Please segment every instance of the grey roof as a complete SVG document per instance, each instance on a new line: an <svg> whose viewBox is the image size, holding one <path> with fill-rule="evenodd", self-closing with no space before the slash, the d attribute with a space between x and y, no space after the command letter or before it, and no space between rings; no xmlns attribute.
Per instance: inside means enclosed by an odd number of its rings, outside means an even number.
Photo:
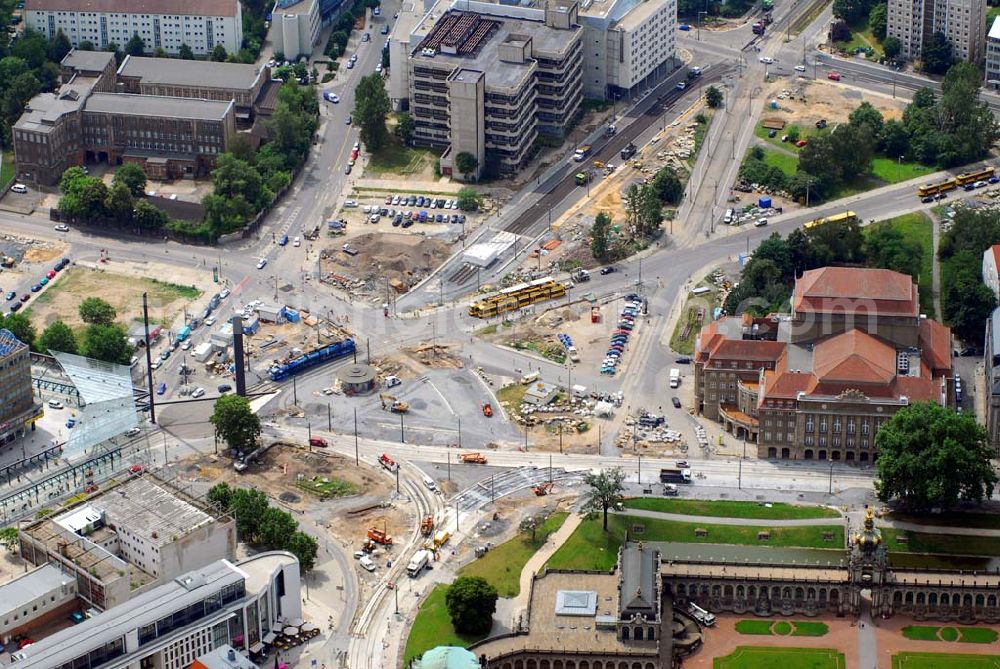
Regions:
<svg viewBox="0 0 1000 669"><path fill-rule="evenodd" d="M50 132L55 126L63 115L75 112L82 108L87 100L94 80L90 78L84 78L76 77L72 83L63 85L56 93L41 93L31 98L14 127L18 129L39 132Z"/></svg>
<svg viewBox="0 0 1000 669"><path fill-rule="evenodd" d="M218 648L208 653L197 658L200 663L208 669L258 669L258 665L254 663L247 657L228 644L224 644ZM230 653L232 653L232 659L230 659Z"/></svg>
<svg viewBox="0 0 1000 669"><path fill-rule="evenodd" d="M91 506L105 511L109 521L125 527L151 544L160 546L171 542L213 522L213 518L196 507L143 477L137 477L104 493L91 501Z"/></svg>
<svg viewBox="0 0 1000 669"><path fill-rule="evenodd" d="M47 594L61 589L65 584L74 583L76 578L66 574L53 563L49 562L0 586L0 615L17 610Z"/></svg>
<svg viewBox="0 0 1000 669"><path fill-rule="evenodd" d="M133 95L102 93L93 93L87 101L86 112L107 113L164 118L176 118L202 120L221 120L235 103L183 98L176 98L161 96Z"/></svg>
<svg viewBox="0 0 1000 669"><path fill-rule="evenodd" d="M235 90L247 90L252 88L266 67L250 64L245 64L204 61L194 62L176 59L127 56L118 70L119 76L133 77L141 79L143 83L182 85Z"/></svg>
<svg viewBox="0 0 1000 669"><path fill-rule="evenodd" d="M113 52L99 51L84 51L77 49L72 49L61 61L62 66L84 71L103 71L108 64L114 57Z"/></svg>
<svg viewBox="0 0 1000 669"><path fill-rule="evenodd" d="M659 542L648 542L659 550L663 562L675 561L714 562L733 564L769 565L783 567L795 566L800 567L816 566L823 567L845 567L847 560L847 551L843 549L830 549L775 547L724 544Z"/></svg>
<svg viewBox="0 0 1000 669"><path fill-rule="evenodd" d="M624 615L633 613L655 611L656 607L656 581L658 577L659 557L656 548L649 545L628 544L622 549L621 570L620 613Z"/></svg>

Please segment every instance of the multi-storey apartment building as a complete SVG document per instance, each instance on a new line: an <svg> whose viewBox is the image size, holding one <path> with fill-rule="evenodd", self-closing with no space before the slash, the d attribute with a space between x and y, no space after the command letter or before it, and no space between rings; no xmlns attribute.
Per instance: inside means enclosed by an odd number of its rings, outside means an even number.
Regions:
<svg viewBox="0 0 1000 669"><path fill-rule="evenodd" d="M24 434L43 413L41 405L35 402L31 378L31 369L28 345L20 341L8 330L0 328L0 444L6 443Z"/></svg>
<svg viewBox="0 0 1000 669"><path fill-rule="evenodd" d="M236 134L237 108L242 119L251 119L255 102L264 97L270 84L268 70L249 65L158 60L155 67L146 58L127 59L116 75L113 54L72 51L61 63L63 83L56 92L38 94L30 100L12 130L18 180L45 186L55 185L66 168L92 162L139 163L151 180L199 176L213 170L217 156L225 151Z"/></svg>
<svg viewBox="0 0 1000 669"><path fill-rule="evenodd" d="M39 640L15 654L16 665L28 669L70 669L99 666L103 669L154 667L158 669L186 669L199 657L227 645L256 658L277 638L274 630L297 620L301 624L300 565L293 554L275 551L262 553L236 563L220 560L181 575L133 598L124 604Z"/></svg>
<svg viewBox="0 0 1000 669"><path fill-rule="evenodd" d="M950 333L946 327L921 315L916 286L909 276L886 270L829 267L805 272L796 282L790 314L775 314L763 319L724 318L707 325L698 336L695 359L695 389L699 410L737 435L757 444L759 458L873 461L877 429L900 408L919 401L933 401L950 407L954 401Z"/></svg>
<svg viewBox="0 0 1000 669"><path fill-rule="evenodd" d="M984 347L984 366L986 397L986 426L991 443L1000 453L1000 306L992 312L991 317L987 320Z"/></svg>
<svg viewBox="0 0 1000 669"><path fill-rule="evenodd" d="M109 43L122 47L136 34L143 40L146 50L151 52L159 48L171 54L177 54L182 45L187 45L196 54L209 54L219 44L229 53L237 53L242 46L243 33L241 3L237 0L79 0L25 0L25 24L52 39L60 29L75 47L86 40L102 51Z"/></svg>
<svg viewBox="0 0 1000 669"><path fill-rule="evenodd" d="M511 173L527 163L529 149L539 133L558 135L570 124L582 100L581 68L582 30L577 21L577 4L558 4L544 11L481 3L467 3L476 10L486 9L490 12L448 10L438 18L432 11L411 35L416 45L407 60L410 110L415 122L413 141L417 144L447 149L442 157L442 171L452 173L454 157L464 151L476 157L481 172L490 160L498 173Z"/></svg>
<svg viewBox="0 0 1000 669"><path fill-rule="evenodd" d="M273 10L273 18L268 37L275 53L281 52L289 61L303 55L311 54L313 46L319 42L321 24L320 3L316 0L278 0Z"/></svg>
<svg viewBox="0 0 1000 669"><path fill-rule="evenodd" d="M924 45L928 43L934 33L942 33L951 42L954 58L980 64L982 60L985 37L985 0L888 0L887 35L899 39L901 44L901 56L906 59L915 59L921 56Z"/></svg>
<svg viewBox="0 0 1000 669"><path fill-rule="evenodd" d="M986 85L994 90L1000 89L1000 16L993 21L986 38L985 53L985 77Z"/></svg>

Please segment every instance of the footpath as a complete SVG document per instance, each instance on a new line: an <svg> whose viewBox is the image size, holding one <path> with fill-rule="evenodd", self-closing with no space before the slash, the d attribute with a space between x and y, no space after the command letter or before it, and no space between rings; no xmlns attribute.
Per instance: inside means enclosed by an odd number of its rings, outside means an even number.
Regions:
<svg viewBox="0 0 1000 669"><path fill-rule="evenodd" d="M554 533L548 537L546 542L528 561L522 570L519 581L519 593L513 600L511 607L514 622L525 612L529 603L528 598L530 593L531 583L534 576L557 550L561 547L581 523L582 518L579 514L571 513L560 528Z"/></svg>

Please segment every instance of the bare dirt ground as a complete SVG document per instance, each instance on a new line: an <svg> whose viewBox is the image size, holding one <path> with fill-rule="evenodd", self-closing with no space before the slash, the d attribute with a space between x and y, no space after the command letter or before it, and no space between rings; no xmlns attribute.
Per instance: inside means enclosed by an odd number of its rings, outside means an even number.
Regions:
<svg viewBox="0 0 1000 669"><path fill-rule="evenodd" d="M357 255L351 256L341 250L342 243L335 241L321 251L321 267L324 276L336 274L364 281L397 279L409 285L418 277L426 275L447 258L450 247L444 242L417 236L395 233L367 233L350 240L350 246L358 251Z"/></svg>
<svg viewBox="0 0 1000 669"><path fill-rule="evenodd" d="M157 282L151 279L139 278L136 274L126 275L102 269L93 269L74 265L60 273L56 280L32 303L30 309L35 323L41 329L59 318L71 327L81 327L85 324L79 316L78 307L84 298L98 295L117 310L117 321L127 326L133 320L141 317L140 305L142 292L149 293L150 320L170 326L177 316L192 299L186 291L190 287ZM125 269L119 266L115 269Z"/></svg>
<svg viewBox="0 0 1000 669"><path fill-rule="evenodd" d="M50 270L54 260L67 254L68 246L60 242L45 242L12 235L1 235L0 240L0 256L9 256L15 259L14 267L0 269L0 285L5 291L12 289L28 277L40 278Z"/></svg>
<svg viewBox="0 0 1000 669"><path fill-rule="evenodd" d="M807 637L746 635L736 632L735 625L737 621L754 617L750 615L739 616L728 614L718 614L715 626L704 631L704 646L690 658L685 659L684 664L685 669L713 669L714 659L729 655L739 646L766 646L820 648L834 648L844 653L847 667L858 667L857 630L848 619L843 619L832 616L821 616L807 620L825 622L829 627L829 633L821 637ZM889 668L892 663L886 663L884 667ZM776 622L785 618L775 618ZM964 646L977 644L961 644ZM866 667L858 669L870 669Z"/></svg>
<svg viewBox="0 0 1000 669"><path fill-rule="evenodd" d="M904 100L867 92L863 96L860 92L832 82L804 80L791 81L786 79L782 79L769 86L766 99L768 105L773 100L777 100L779 109L775 110L768 108L761 114L761 120L773 117L782 119L791 124L797 124L804 127L814 127L815 122L825 118L829 124L848 122L849 113L865 100L881 112L886 120L900 118L906 105ZM794 95L782 99L778 97L784 90Z"/></svg>

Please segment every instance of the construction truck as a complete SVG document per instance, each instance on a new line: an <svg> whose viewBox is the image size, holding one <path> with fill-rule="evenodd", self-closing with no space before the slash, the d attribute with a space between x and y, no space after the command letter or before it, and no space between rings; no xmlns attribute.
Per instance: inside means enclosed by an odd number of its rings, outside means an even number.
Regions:
<svg viewBox="0 0 1000 669"><path fill-rule="evenodd" d="M433 530L434 525L434 521L433 516L427 515L422 519L420 527L420 531L423 536L430 536Z"/></svg>
<svg viewBox="0 0 1000 669"><path fill-rule="evenodd" d="M383 453L378 456L378 463L390 472L396 472L399 468L399 464L394 461L387 453Z"/></svg>
<svg viewBox="0 0 1000 669"><path fill-rule="evenodd" d="M758 35L764 35L765 31L765 24L761 21L756 21L752 26L752 30L753 34Z"/></svg>
<svg viewBox="0 0 1000 669"><path fill-rule="evenodd" d="M582 145L577 148L573 156L573 160L577 162L582 162L590 154L592 146L588 145Z"/></svg>
<svg viewBox="0 0 1000 669"><path fill-rule="evenodd" d="M541 485L535 486L532 488L534 493L538 496L545 496L551 493L555 485L551 482L548 482Z"/></svg>
<svg viewBox="0 0 1000 669"><path fill-rule="evenodd" d="M411 559L407 567L407 573L411 578L415 578L429 565L434 553L428 550L418 550Z"/></svg>
<svg viewBox="0 0 1000 669"><path fill-rule="evenodd" d="M575 174L574 178L576 186L583 186L589 183L591 179L590 172L580 172Z"/></svg>
<svg viewBox="0 0 1000 669"><path fill-rule="evenodd" d="M449 541L450 537L450 532L445 530L441 530L436 533L433 538L433 544L435 548L440 548Z"/></svg>
<svg viewBox="0 0 1000 669"><path fill-rule="evenodd" d="M585 269L579 269L573 273L572 278L576 283L588 282L591 278L589 271Z"/></svg>
<svg viewBox="0 0 1000 669"><path fill-rule="evenodd" d="M465 453L460 456L460 460L464 463L487 464L487 459L482 453L476 452L471 453Z"/></svg>
<svg viewBox="0 0 1000 669"><path fill-rule="evenodd" d="M388 409L391 413L407 413L409 409L409 405L406 401L399 400L395 397L391 395L382 393L384 394L380 394L381 408L384 410Z"/></svg>
<svg viewBox="0 0 1000 669"><path fill-rule="evenodd" d="M637 147L631 142L623 148L620 152L620 156L622 160L627 160L631 158L637 153Z"/></svg>
<svg viewBox="0 0 1000 669"><path fill-rule="evenodd" d="M378 544L389 546L393 546L393 538L387 534L384 530L380 530L376 528L369 528L367 531L367 535L370 540Z"/></svg>

